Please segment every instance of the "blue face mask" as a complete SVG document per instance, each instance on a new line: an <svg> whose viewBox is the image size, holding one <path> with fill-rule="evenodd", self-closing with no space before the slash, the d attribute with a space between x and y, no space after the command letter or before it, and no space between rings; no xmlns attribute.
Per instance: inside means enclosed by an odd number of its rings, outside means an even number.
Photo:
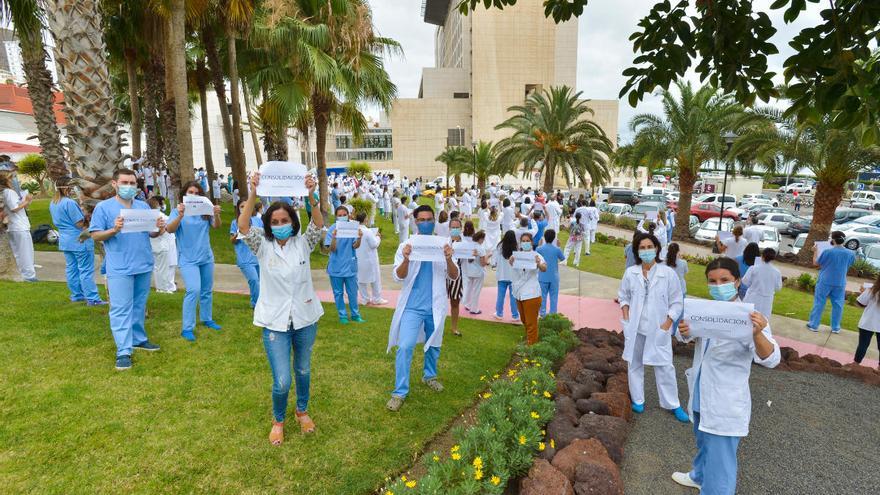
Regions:
<svg viewBox="0 0 880 495"><path fill-rule="evenodd" d="M117 195L118 193L119 197L125 200L129 200L135 197L137 193L137 190L136 186L130 185L119 185Z"/></svg>
<svg viewBox="0 0 880 495"><path fill-rule="evenodd" d="M340 216L336 218L337 223L338 222L348 222L348 220L349 220L347 216Z"/></svg>
<svg viewBox="0 0 880 495"><path fill-rule="evenodd" d="M287 224L279 226L272 226L271 229L274 238L278 240L285 240L289 238L293 233L293 229L292 224Z"/></svg>
<svg viewBox="0 0 880 495"><path fill-rule="evenodd" d="M638 255L641 260L646 263L653 263L656 258L656 254L657 254L655 249L648 250L639 250Z"/></svg>
<svg viewBox="0 0 880 495"><path fill-rule="evenodd" d="M453 237L460 237L461 235L461 229L459 228L451 228L450 231L450 236Z"/></svg>
<svg viewBox="0 0 880 495"><path fill-rule="evenodd" d="M522 241L521 244L521 249L524 251L531 251L532 249L532 242L528 241Z"/></svg>
<svg viewBox="0 0 880 495"><path fill-rule="evenodd" d="M709 292L713 299L720 301L730 301L737 295L737 289L734 282L717 285L709 285Z"/></svg>
<svg viewBox="0 0 880 495"><path fill-rule="evenodd" d="M417 223L417 227L419 234L424 235L429 235L433 234L435 225L433 221L429 222L423 222Z"/></svg>

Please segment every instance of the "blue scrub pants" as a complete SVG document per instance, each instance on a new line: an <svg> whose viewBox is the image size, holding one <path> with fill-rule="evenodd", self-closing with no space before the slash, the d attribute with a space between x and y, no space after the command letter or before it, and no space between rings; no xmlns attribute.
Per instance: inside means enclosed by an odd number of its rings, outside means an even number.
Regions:
<svg viewBox="0 0 880 495"><path fill-rule="evenodd" d="M700 413L695 411L693 415L694 421L693 425L697 447L697 454L693 461L693 468L689 475L692 480L701 486L700 495L734 495L736 491L737 471L737 449L741 437L723 436L699 431Z"/></svg>
<svg viewBox="0 0 880 495"><path fill-rule="evenodd" d="M348 314L346 308L344 296L344 292L347 293L348 301L352 319L360 317L358 306L358 300L357 275L346 277L338 277L330 276L330 281L339 318L348 318Z"/></svg>
<svg viewBox="0 0 880 495"><path fill-rule="evenodd" d="M810 315L808 326L814 329L818 329L821 321L821 317L825 307L826 298L830 298L832 307L831 314L831 329L836 330L841 329L841 324L845 294L845 286L831 286L824 284L817 284L814 293L814 303Z"/></svg>
<svg viewBox="0 0 880 495"><path fill-rule="evenodd" d="M555 280L550 282L540 282L541 292L542 296L541 305L539 316L543 317L547 314L548 296L549 296L549 314L556 314L558 306L559 284L559 280Z"/></svg>
<svg viewBox="0 0 880 495"><path fill-rule="evenodd" d="M314 343L316 339L317 325L313 324L300 329L290 329L286 332L277 332L264 327L263 334L263 343L273 376L272 395L274 421L281 422L285 420L291 381L291 349L293 353L294 376L297 412L306 412L310 395L310 362Z"/></svg>
<svg viewBox="0 0 880 495"><path fill-rule="evenodd" d="M94 281L94 251L90 250L83 251L63 251L66 262L66 274L67 284L71 294L69 299L74 302L85 300L92 302L97 302L101 300L97 287Z"/></svg>
<svg viewBox="0 0 880 495"><path fill-rule="evenodd" d="M132 275L109 275L107 281L110 305L109 312L110 325L117 349L117 357L132 354L132 347L143 343L148 340L144 327L145 309L150 289L150 282L152 271L140 274Z"/></svg>
<svg viewBox="0 0 880 495"><path fill-rule="evenodd" d="M188 265L179 267L185 286L185 294L183 304L182 332L191 332L195 329L196 308L198 304L201 322L213 321L212 308L213 279L214 263L207 263L199 265Z"/></svg>
<svg viewBox="0 0 880 495"><path fill-rule="evenodd" d="M498 317L503 317L505 294L508 293L510 301L509 301L512 317L514 319L519 319L519 314L515 299L514 298L512 292L512 281L497 281L497 293L495 313Z"/></svg>
<svg viewBox="0 0 880 495"><path fill-rule="evenodd" d="M409 309L405 309L400 320L395 366L395 388L391 395L405 399L409 390L409 386L411 363L420 330L424 327L426 342L434 332L433 313ZM437 377L437 363L440 352L440 347L429 347L424 356L424 363L423 378L426 380Z"/></svg>
<svg viewBox="0 0 880 495"><path fill-rule="evenodd" d="M252 308L254 308L259 297L259 285L260 277L258 264L237 264L240 270L246 279L248 283L250 294L250 303Z"/></svg>

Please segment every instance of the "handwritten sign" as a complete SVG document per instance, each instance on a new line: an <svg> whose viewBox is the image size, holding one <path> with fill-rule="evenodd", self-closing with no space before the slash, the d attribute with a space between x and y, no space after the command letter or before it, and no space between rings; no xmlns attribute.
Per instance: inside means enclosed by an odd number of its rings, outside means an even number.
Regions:
<svg viewBox="0 0 880 495"><path fill-rule="evenodd" d="M477 246L476 244L471 241L461 241L459 242L455 242L452 244L453 252L453 259L470 260L475 259L474 252Z"/></svg>
<svg viewBox="0 0 880 495"><path fill-rule="evenodd" d="M410 260L415 261L428 261L433 262L438 261L440 262L445 261L444 248L448 242L448 238L440 236L428 235L417 235L410 237L409 242L412 248L410 256Z"/></svg>
<svg viewBox="0 0 880 495"><path fill-rule="evenodd" d="M158 230L156 223L161 214L160 210L150 209L120 209L120 215L124 221L121 233L148 232L157 232Z"/></svg>
<svg viewBox="0 0 880 495"><path fill-rule="evenodd" d="M516 251L512 253L514 259L513 268L518 269L537 269L536 254L534 251Z"/></svg>
<svg viewBox="0 0 880 495"><path fill-rule="evenodd" d="M260 168L260 180L257 189L257 195L264 197L299 197L308 196L308 191L305 185L305 180L307 173L306 169L304 165L292 162L270 161L264 164Z"/></svg>
<svg viewBox="0 0 880 495"><path fill-rule="evenodd" d="M831 245L829 241L818 241L814 243L814 250L817 258L827 249L831 248Z"/></svg>
<svg viewBox="0 0 880 495"><path fill-rule="evenodd" d="M737 302L704 300L700 299L686 298L684 302L684 318L690 325L690 336L717 339L735 340L746 342L752 340L753 326L749 314L754 311L754 304Z"/></svg>
<svg viewBox="0 0 880 495"><path fill-rule="evenodd" d="M337 239L352 238L357 238L360 225L358 222L351 221L341 222L335 222L336 234Z"/></svg>
<svg viewBox="0 0 880 495"><path fill-rule="evenodd" d="M184 212L184 216L197 216L206 215L213 216L214 212L214 206L207 197L196 195L186 195L183 199L185 209Z"/></svg>

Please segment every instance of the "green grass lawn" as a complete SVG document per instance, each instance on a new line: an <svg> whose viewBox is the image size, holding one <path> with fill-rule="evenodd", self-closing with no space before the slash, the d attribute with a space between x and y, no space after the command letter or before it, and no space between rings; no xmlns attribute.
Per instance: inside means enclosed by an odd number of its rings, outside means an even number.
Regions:
<svg viewBox="0 0 880 495"><path fill-rule="evenodd" d="M150 294L147 334L163 348L157 353L135 352L133 370L119 373L113 369L115 349L108 327L107 310L67 303L67 288L61 283L28 284L0 282L0 290L8 296L0 311L0 461L0 493L174 493L242 494L247 493L360 494L374 491L390 476L408 467L424 444L470 404L484 385L479 376L503 370L522 335L521 327L463 319L460 326L465 338L446 337L440 362L440 376L447 389L438 395L420 384L421 353L413 360L412 391L402 411L394 415L383 408L393 384L393 355L385 353L391 310L363 308L366 324L340 327L332 316L322 319L313 356L311 413L319 428L316 435L302 438L292 417L294 393L291 397L286 443L272 448L267 439L271 418L271 376L258 329L251 325L252 314L245 296L216 294L215 319L225 327L221 333L199 328L196 344L179 338L182 295Z"/></svg>
<svg viewBox="0 0 880 495"><path fill-rule="evenodd" d="M235 264L235 255L233 247L230 241L229 229L233 216L233 205L229 203L222 203L221 228L211 229L210 237L216 263L229 264ZM381 217L377 213L375 222L380 231L382 239L378 250L379 252L380 264L391 264L398 245L398 238L394 231L392 222L388 219ZM52 224L51 217L49 213L49 199L40 199L34 201L28 209L29 218L33 228L40 224ZM327 267L328 256L321 253L316 249L311 258L312 269ZM57 251L57 246L46 243L37 243L34 249L38 251ZM303 210L302 215L302 222L307 221Z"/></svg>

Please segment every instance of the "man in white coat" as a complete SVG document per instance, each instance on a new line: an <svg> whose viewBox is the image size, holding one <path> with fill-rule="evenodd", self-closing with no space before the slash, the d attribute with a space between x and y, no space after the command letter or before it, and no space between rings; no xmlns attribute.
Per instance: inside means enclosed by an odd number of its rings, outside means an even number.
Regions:
<svg viewBox="0 0 880 495"><path fill-rule="evenodd" d="M560 232L560 220L563 210L558 200L557 196L551 196L551 200L546 205L546 211L548 222L547 228L552 229L556 232Z"/></svg>
<svg viewBox="0 0 880 495"><path fill-rule="evenodd" d="M409 260L413 245L411 240L400 245L397 250L392 274L394 279L404 284L392 319L387 352L397 345L395 368L395 387L386 408L396 412L401 408L408 393L411 362L416 343L424 342L424 364L423 383L436 392L442 391L443 387L437 378L437 363L442 342L444 323L448 310L448 300L446 288L447 280L457 280L460 275L457 264L452 258L453 250L449 243L445 244L443 251L445 261L424 262ZM433 235L435 223L434 212L430 206L422 205L414 210L419 235Z"/></svg>

